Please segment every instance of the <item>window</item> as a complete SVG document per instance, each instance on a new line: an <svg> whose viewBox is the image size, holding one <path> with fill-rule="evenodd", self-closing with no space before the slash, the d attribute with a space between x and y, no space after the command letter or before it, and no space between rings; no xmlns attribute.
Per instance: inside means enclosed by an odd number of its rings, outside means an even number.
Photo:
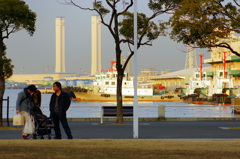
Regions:
<svg viewBox="0 0 240 159"><path fill-rule="evenodd" d="M105 85L109 85L109 82L107 81L106 80Z"/></svg>
<svg viewBox="0 0 240 159"><path fill-rule="evenodd" d="M115 82L112 82L111 85L115 85Z"/></svg>
<svg viewBox="0 0 240 159"><path fill-rule="evenodd" d="M219 77L223 77L223 72L219 72Z"/></svg>

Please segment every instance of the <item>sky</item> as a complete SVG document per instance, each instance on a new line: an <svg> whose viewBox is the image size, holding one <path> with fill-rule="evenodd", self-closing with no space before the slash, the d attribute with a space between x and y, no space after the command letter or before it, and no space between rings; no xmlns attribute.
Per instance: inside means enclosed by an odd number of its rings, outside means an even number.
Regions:
<svg viewBox="0 0 240 159"><path fill-rule="evenodd" d="M33 36L29 36L27 32L23 30L10 35L9 39L4 41L7 46L7 56L12 59L12 62L15 67L16 73L22 72L23 73L53 73L55 65L55 18L60 17L65 17L66 51L66 71L69 73L78 73L76 74L90 73L91 67L91 16L97 15L95 12L85 11L73 6L65 5L58 3L59 0L24 0L31 10L37 14L36 30ZM175 42L168 37L160 37L153 42L153 46L142 46L138 51L138 70L149 68L156 68L159 72L164 71L184 69L186 56L186 48L183 44ZM110 66L110 61L115 60L114 42L108 30L102 24L102 69L107 70ZM152 13L147 6L147 0L138 0L138 11L143 12L148 15ZM210 57L210 53L205 50L197 50L197 60L201 52L205 55L205 59ZM92 7L92 0L82 0L85 7ZM123 56L127 56L129 51L127 47L123 45ZM167 18L163 16L157 18L155 21ZM133 57L131 62L133 66Z"/></svg>

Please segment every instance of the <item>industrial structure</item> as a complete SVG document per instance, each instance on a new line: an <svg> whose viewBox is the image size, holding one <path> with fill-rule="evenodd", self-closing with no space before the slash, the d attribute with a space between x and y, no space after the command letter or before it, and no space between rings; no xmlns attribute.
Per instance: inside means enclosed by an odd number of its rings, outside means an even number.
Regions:
<svg viewBox="0 0 240 159"><path fill-rule="evenodd" d="M57 17L55 22L56 28L56 62L55 73L64 73L66 72L65 63L65 19L61 17Z"/></svg>
<svg viewBox="0 0 240 159"><path fill-rule="evenodd" d="M91 75L95 75L101 73L102 68L101 65L101 20L100 16L92 16L92 52L91 69Z"/></svg>
<svg viewBox="0 0 240 159"><path fill-rule="evenodd" d="M185 69L188 69L197 68L196 52L196 49L190 46L187 46L186 58L185 65Z"/></svg>

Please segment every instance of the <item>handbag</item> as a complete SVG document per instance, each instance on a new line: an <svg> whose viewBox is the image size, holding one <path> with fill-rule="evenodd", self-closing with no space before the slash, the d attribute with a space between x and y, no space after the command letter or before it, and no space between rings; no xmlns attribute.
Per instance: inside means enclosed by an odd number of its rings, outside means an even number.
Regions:
<svg viewBox="0 0 240 159"><path fill-rule="evenodd" d="M35 129L34 118L29 114L28 113L27 118L23 131L25 134L34 134L35 133Z"/></svg>
<svg viewBox="0 0 240 159"><path fill-rule="evenodd" d="M13 125L17 126L24 125L24 123L22 115L14 115L13 118Z"/></svg>

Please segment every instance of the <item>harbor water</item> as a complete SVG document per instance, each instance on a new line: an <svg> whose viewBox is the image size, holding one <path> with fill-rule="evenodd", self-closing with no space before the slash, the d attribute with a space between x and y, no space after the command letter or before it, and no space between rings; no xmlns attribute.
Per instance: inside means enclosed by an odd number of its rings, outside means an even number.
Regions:
<svg viewBox="0 0 240 159"><path fill-rule="evenodd" d="M158 105L166 105L165 114L166 117L204 117L234 117L233 110L233 106L215 105L203 105L189 104L182 102L138 102L139 110L139 118L153 118L158 117ZM67 113L67 118L97 118L101 116L101 106L113 106L117 104L113 102L82 102L72 101L69 109ZM6 89L4 96L5 100L8 96L10 100L9 103L10 107L9 112L9 117L12 118L12 116L16 114L16 101L18 93L23 90L17 89ZM51 94L42 94L42 104L41 108L44 114L49 116L49 105ZM7 114L7 103L8 102L4 101L3 114L3 118L6 118ZM126 106L130 106L134 104L131 102L124 102L123 104Z"/></svg>

